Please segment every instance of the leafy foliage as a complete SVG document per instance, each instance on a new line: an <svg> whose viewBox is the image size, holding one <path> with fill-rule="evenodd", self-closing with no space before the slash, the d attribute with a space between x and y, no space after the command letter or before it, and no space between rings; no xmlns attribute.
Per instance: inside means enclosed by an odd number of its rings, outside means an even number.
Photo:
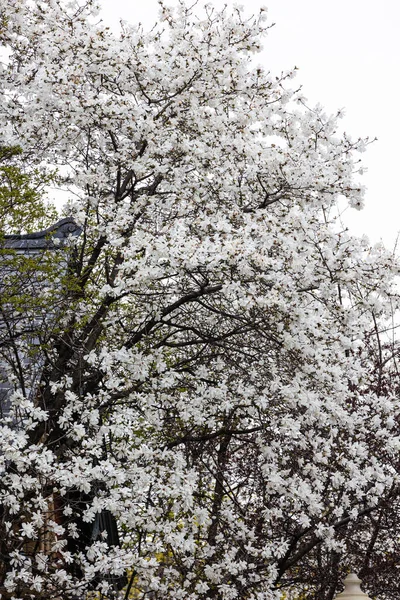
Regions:
<svg viewBox="0 0 400 600"><path fill-rule="evenodd" d="M25 172L21 163L23 151L19 146L0 146L0 220L1 234L20 232L30 232L39 229L43 229L54 222L57 214L54 207L43 200L43 194L46 186L54 180L54 174L46 174L37 169Z"/></svg>

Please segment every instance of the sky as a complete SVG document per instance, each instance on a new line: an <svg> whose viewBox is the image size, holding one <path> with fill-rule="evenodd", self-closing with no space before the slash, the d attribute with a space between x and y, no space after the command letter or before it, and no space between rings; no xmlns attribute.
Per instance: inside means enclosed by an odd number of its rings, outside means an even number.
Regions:
<svg viewBox="0 0 400 600"><path fill-rule="evenodd" d="M361 181L367 188L365 209L360 212L348 208L344 216L345 223L355 235L367 234L373 243L382 240L388 247L393 248L400 229L400 173L400 31L400 2L396 0L336 0L329 2L321 0L248 0L241 3L249 15L256 13L262 6L267 7L270 24L275 23L264 42L264 49L255 61L275 74L298 66L297 85L301 85L310 105L322 104L328 113L334 113L339 109L346 109L342 128L354 138L363 137L378 138L361 158L368 171ZM102 17L107 24L117 29L121 18L132 23L141 22L146 28L157 22L158 0L102 0ZM233 4L232 0L211 2L218 6Z"/></svg>

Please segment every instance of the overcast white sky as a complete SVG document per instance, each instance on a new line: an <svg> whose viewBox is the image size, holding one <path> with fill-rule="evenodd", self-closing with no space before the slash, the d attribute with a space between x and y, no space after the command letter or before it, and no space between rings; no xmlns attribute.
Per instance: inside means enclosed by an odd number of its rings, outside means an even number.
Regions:
<svg viewBox="0 0 400 600"><path fill-rule="evenodd" d="M392 246L400 229L400 167L399 163L400 119L400 0L336 0L328 2L323 0L248 0L242 3L249 14L256 12L262 5L267 7L271 23L276 23L265 42L263 52L256 60L268 70L278 73L296 65L299 69L297 80L312 105L319 102L325 106L328 112L334 112L339 108L345 108L344 129L353 137L366 136L379 138L362 157L369 171L362 179L368 189L365 209L360 213L348 209L346 219L353 232L358 235L367 233L372 241L383 240L387 246ZM133 23L140 21L146 26L150 26L157 20L158 0L102 0L104 21L116 28L120 18ZM217 0L214 5L233 4L232 0Z"/></svg>

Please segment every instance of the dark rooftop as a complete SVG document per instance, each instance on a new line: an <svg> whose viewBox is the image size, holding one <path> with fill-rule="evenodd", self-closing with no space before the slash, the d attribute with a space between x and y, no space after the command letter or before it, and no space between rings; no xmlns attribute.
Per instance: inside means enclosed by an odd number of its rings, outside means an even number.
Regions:
<svg viewBox="0 0 400 600"><path fill-rule="evenodd" d="M67 239L71 236L78 236L82 230L70 216L59 221L45 230L26 234L10 234L4 236L3 248L7 248L17 250L31 251L58 248L64 246Z"/></svg>

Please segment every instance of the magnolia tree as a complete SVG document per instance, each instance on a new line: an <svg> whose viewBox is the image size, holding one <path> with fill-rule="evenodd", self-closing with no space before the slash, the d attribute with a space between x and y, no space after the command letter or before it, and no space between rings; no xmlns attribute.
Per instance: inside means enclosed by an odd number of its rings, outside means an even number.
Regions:
<svg viewBox="0 0 400 600"><path fill-rule="evenodd" d="M88 598L132 598L166 600L269 600L281 598L333 598L341 570L367 568L394 557L384 549L387 533L374 524L390 521L399 532L394 510L398 501L399 406L393 344L382 333L397 306L393 280L399 269L392 255L364 240L351 238L338 219L339 202L360 209L363 201L358 154L367 143L337 133L339 115L330 118L319 108L308 108L301 94L290 89L291 71L276 78L253 61L266 31L265 10L249 20L238 10L160 5L159 23L150 33L125 24L117 37L99 19L95 3L58 0L1 0L0 38L8 58L2 67L0 111L4 144L21 146L26 166L56 168L72 198L65 210L82 229L80 236L42 262L41 311L48 309L36 331L33 353L32 328L9 327L3 337L3 384L9 386L10 410L1 422L1 592L5 598ZM29 284L1 298L10 315L25 313L38 296L35 266Z"/></svg>

